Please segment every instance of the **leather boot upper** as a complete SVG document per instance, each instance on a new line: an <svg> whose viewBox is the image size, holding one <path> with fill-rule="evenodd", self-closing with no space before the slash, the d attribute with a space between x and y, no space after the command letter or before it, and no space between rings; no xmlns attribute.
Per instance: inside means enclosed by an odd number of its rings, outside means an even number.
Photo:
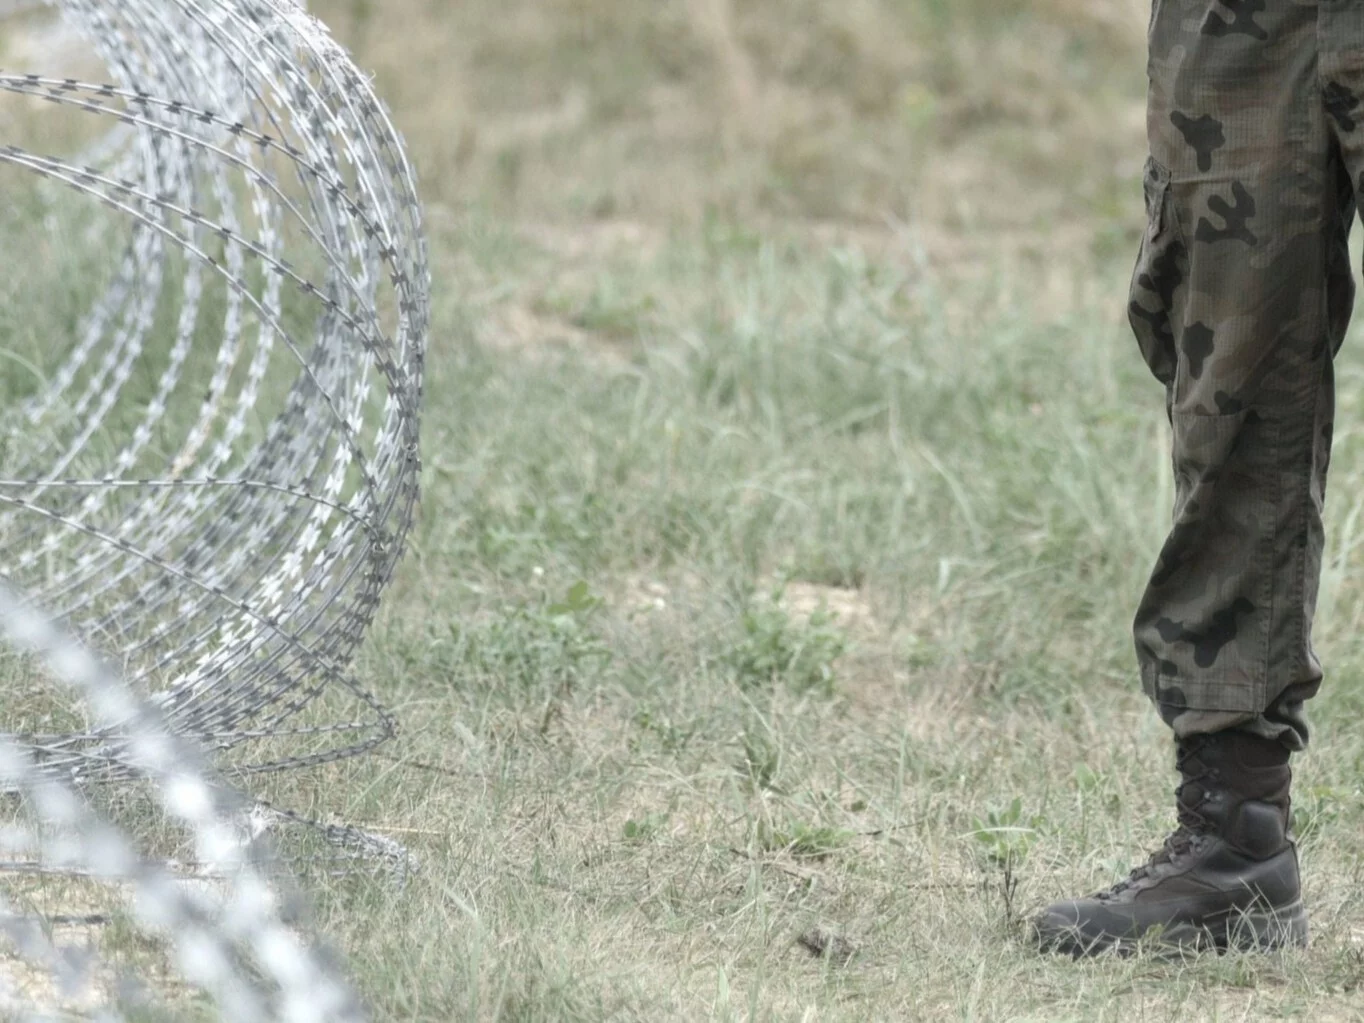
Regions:
<svg viewBox="0 0 1364 1023"><path fill-rule="evenodd" d="M1178 828L1149 860L1112 888L1088 898L1057 903L1043 912L1033 924L1042 942L1080 952L1136 939L1153 930L1200 932L1207 928L1220 941L1239 914L1299 905L1300 889L1296 850L1288 833L1290 774L1286 749L1255 736L1232 732L1197 737L1179 742L1176 762L1182 778L1177 792Z"/></svg>

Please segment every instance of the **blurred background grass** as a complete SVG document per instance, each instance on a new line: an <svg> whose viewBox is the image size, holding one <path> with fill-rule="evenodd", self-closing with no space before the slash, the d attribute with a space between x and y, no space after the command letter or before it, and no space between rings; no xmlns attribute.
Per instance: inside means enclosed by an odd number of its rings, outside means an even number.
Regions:
<svg viewBox="0 0 1364 1023"><path fill-rule="evenodd" d="M1142 143L1142 0L851 0L834 4L811 0L466 0L322 0L314 7L373 69L417 152L425 192L434 202L486 202L501 214L551 219L632 218L672 224L707 218L775 217L869 225L902 222L954 232L982 227L1053 231L1112 216L1124 207Z"/></svg>

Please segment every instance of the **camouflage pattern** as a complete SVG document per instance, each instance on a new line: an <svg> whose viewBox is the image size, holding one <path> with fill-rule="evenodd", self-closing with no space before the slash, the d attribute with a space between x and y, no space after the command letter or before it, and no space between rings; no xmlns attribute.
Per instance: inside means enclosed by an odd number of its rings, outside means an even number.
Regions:
<svg viewBox="0 0 1364 1023"><path fill-rule="evenodd" d="M1323 676L1310 639L1323 544L1322 514L1334 415L1333 359L1346 332L1355 292L1347 248L1357 188L1364 189L1364 4L1352 0L1154 0L1150 38L1148 131L1151 153L1145 176L1147 227L1132 284L1130 319L1148 366L1166 388L1177 495L1173 525L1136 616L1135 637L1144 687L1181 737L1237 726L1301 749L1308 742L1302 704L1316 692Z"/></svg>

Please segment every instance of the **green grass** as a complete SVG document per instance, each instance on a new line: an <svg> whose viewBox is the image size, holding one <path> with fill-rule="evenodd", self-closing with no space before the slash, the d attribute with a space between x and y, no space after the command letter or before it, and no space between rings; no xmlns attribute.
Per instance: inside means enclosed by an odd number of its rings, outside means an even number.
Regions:
<svg viewBox="0 0 1364 1023"><path fill-rule="evenodd" d="M1332 681L1315 707L1316 743L1298 767L1297 812L1316 941L1306 953L1172 962L1147 956L1085 964L1041 958L1021 939L1024 914L1052 897L1107 886L1163 838L1173 819L1170 737L1139 695L1127 628L1173 501L1161 399L1121 318L1140 219L1142 3L1114 0L639 3L635 0L327 0L315 4L374 67L418 158L430 203L436 278L421 523L357 668L401 719L402 736L372 757L268 783L283 806L391 834L422 862L410 883L311 877L321 927L336 940L379 1021L809 1020L1121 1020L1364 1019L1359 835L1364 601L1357 523L1364 487L1361 338L1342 357L1328 564L1317 635ZM56 302L34 324L46 333L66 315Z"/></svg>
<svg viewBox="0 0 1364 1023"><path fill-rule="evenodd" d="M361 664L404 720L404 735L379 759L347 765L326 786L325 810L401 836L426 865L404 893L353 883L328 892L322 909L381 1019L885 1019L1004 1020L1353 1018L1364 959L1356 938L1359 806L1355 628L1364 598L1334 515L1337 566L1320 632L1334 683L1317 707L1318 745L1300 766L1299 813L1317 941L1306 954L1172 963L1146 958L1081 965L1040 958L1022 941L1022 914L1058 894L1107 885L1162 837L1172 820L1169 738L1136 691L1127 623L1170 507L1160 398L1120 321L1126 261L1072 266L1076 291L1063 306L1029 296L1027 270L1001 263L973 283L948 283L914 260L715 226L602 248L588 266L517 229L474 217L437 248L443 281L427 433L426 515ZM1336 513L1354 504L1364 460L1348 429L1335 471ZM798 941L816 931L844 937L852 955L817 958ZM1342 369L1347 404L1364 367L1352 347Z"/></svg>

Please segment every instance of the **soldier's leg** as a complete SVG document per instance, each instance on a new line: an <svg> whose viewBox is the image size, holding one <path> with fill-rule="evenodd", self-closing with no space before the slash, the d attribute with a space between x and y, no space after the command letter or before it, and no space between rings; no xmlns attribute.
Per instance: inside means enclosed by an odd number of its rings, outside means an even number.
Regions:
<svg viewBox="0 0 1364 1023"><path fill-rule="evenodd" d="M1355 209L1350 176L1334 137L1318 77L1322 16L1315 2L1229 3L1221 0L1159 0L1152 33L1149 130L1152 158L1147 187L1153 215L1132 291L1131 320L1152 369L1167 387L1173 434L1177 500L1172 528L1137 614L1135 637L1144 686L1179 738L1237 727L1300 750L1308 739L1301 709L1320 684L1321 670L1310 643L1322 546L1321 516L1333 413L1332 358L1345 332L1354 295L1346 240Z"/></svg>
<svg viewBox="0 0 1364 1023"><path fill-rule="evenodd" d="M1174 437L1175 521L1138 611L1135 632L1144 685L1177 736L1178 828L1151 859L1114 888L1089 898L1055 903L1034 921L1042 945L1078 954L1133 942L1155 930L1167 943L1269 948L1306 941L1296 850L1288 835L1289 751L1307 743L1301 706L1321 682L1310 634L1322 545L1321 512L1333 410L1332 358L1345 330L1352 298L1346 241L1353 214L1353 189L1331 129L1318 76L1321 23L1317 0L1156 0L1152 23L1147 230L1132 289L1131 319L1149 366L1165 386Z"/></svg>

